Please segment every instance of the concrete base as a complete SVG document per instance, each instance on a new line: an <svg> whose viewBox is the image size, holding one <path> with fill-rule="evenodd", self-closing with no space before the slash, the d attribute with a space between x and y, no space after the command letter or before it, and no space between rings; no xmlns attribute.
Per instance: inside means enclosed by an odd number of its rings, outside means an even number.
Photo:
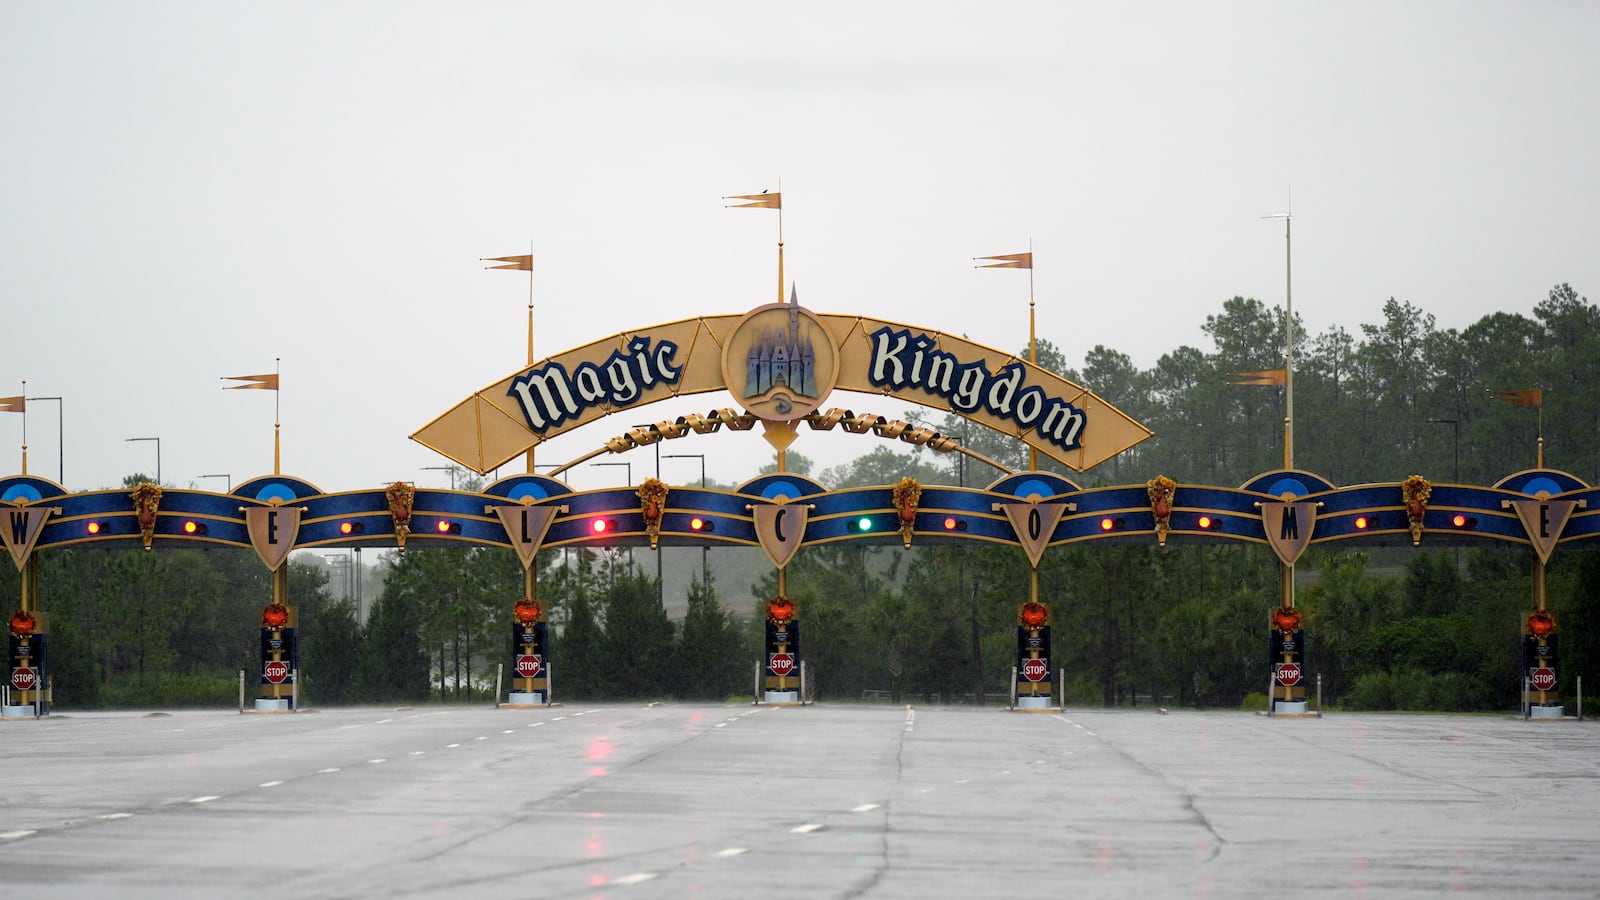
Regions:
<svg viewBox="0 0 1600 900"><path fill-rule="evenodd" d="M762 703L776 705L801 705L799 691L775 691L769 690L764 692Z"/></svg>
<svg viewBox="0 0 1600 900"><path fill-rule="evenodd" d="M534 691L528 692L514 691L509 693L507 702L500 705L504 708L520 708L543 707L547 705L544 691Z"/></svg>
<svg viewBox="0 0 1600 900"><path fill-rule="evenodd" d="M1025 711L1054 711L1060 708L1053 703L1053 698L1046 696L1018 696L1015 709Z"/></svg>
<svg viewBox="0 0 1600 900"><path fill-rule="evenodd" d="M35 706L31 705L10 705L0 706L0 718L33 718L35 715Z"/></svg>
<svg viewBox="0 0 1600 900"><path fill-rule="evenodd" d="M1308 713L1308 705L1306 701L1291 701L1277 700L1273 708L1274 715L1304 715Z"/></svg>
<svg viewBox="0 0 1600 900"><path fill-rule="evenodd" d="M291 712L290 701L288 698L260 698L255 699L255 712L280 712L284 713Z"/></svg>
<svg viewBox="0 0 1600 900"><path fill-rule="evenodd" d="M1529 713L1529 718L1538 719L1557 719L1564 718L1564 706L1541 706L1535 705L1530 708Z"/></svg>

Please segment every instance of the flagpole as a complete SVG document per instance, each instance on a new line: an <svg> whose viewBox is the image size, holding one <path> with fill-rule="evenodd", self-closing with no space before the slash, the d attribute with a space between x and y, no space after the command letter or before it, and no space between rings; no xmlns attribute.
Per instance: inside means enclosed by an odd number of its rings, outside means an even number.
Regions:
<svg viewBox="0 0 1600 900"><path fill-rule="evenodd" d="M779 201L778 206L778 303L784 302L784 205ZM784 179L778 178L778 194L780 198L784 194ZM777 457L782 461L782 453L780 449Z"/></svg>
<svg viewBox="0 0 1600 900"><path fill-rule="evenodd" d="M529 278L527 340L527 365L531 368L535 361L534 350L534 322L532 257L533 243L530 238L529 268L528 266ZM531 475L536 473L534 447L530 446L526 453L526 472Z"/></svg>
<svg viewBox="0 0 1600 900"><path fill-rule="evenodd" d="M274 446L274 475L281 475L281 357L275 357L275 374L278 378L277 387L274 391L275 401Z"/></svg>
<svg viewBox="0 0 1600 900"><path fill-rule="evenodd" d="M1029 319L1030 341L1029 348L1030 362L1038 366L1036 331L1034 273L1032 262L1033 244L1030 236L1029 251L1029 275L1030 285L1029 308ZM1030 471L1038 470L1037 448L1029 444L1029 465Z"/></svg>
<svg viewBox="0 0 1600 900"><path fill-rule="evenodd" d="M1285 277L1286 315L1285 372L1284 469L1294 469L1292 420L1293 416L1292 358L1293 348L1292 279L1291 212L1263 215L1263 219L1283 218L1285 222L1285 240L1286 244Z"/></svg>
<svg viewBox="0 0 1600 900"><path fill-rule="evenodd" d="M27 449L28 450L26 424L26 379L22 380L22 434L21 457L21 474L26 476L28 472Z"/></svg>

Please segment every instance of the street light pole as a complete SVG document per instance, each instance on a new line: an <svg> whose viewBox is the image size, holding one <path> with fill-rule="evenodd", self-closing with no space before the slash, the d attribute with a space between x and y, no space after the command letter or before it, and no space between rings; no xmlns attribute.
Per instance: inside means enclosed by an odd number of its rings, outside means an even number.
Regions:
<svg viewBox="0 0 1600 900"><path fill-rule="evenodd" d="M156 459L157 463L156 478L156 482L159 486L162 482L161 463L161 440L159 436L154 437L135 437L126 439L127 442L133 442L154 441L156 446Z"/></svg>
<svg viewBox="0 0 1600 900"><path fill-rule="evenodd" d="M199 478L218 478L218 477L226 479L227 488L227 492L231 494L231 474L223 473L225 474L210 474L196 476Z"/></svg>
<svg viewBox="0 0 1600 900"><path fill-rule="evenodd" d="M618 466L625 467L627 480L627 484L630 488L633 484L631 472L631 461L617 461L615 462L600 462L592 463L593 466L608 466L613 467ZM632 548L630 545L629 549L630 569L633 558Z"/></svg>
<svg viewBox="0 0 1600 900"><path fill-rule="evenodd" d="M684 458L698 459L700 464L700 487L703 491L706 487L705 454L666 454L665 458L673 459ZM702 583L709 588L708 548L706 544L702 543Z"/></svg>
<svg viewBox="0 0 1600 900"><path fill-rule="evenodd" d="M58 482L64 486L64 429L63 425L64 413L64 399L59 396L43 396L39 397L27 397L26 401L54 401L58 406Z"/></svg>
<svg viewBox="0 0 1600 900"><path fill-rule="evenodd" d="M1453 477L1456 482L1460 484L1459 457L1459 419L1436 419L1430 418L1427 422L1435 424L1451 424L1453 429L1454 473Z"/></svg>
<svg viewBox="0 0 1600 900"><path fill-rule="evenodd" d="M421 470L447 471L450 476L451 490L455 490L456 482L456 467L452 466L430 466L426 467L420 467Z"/></svg>

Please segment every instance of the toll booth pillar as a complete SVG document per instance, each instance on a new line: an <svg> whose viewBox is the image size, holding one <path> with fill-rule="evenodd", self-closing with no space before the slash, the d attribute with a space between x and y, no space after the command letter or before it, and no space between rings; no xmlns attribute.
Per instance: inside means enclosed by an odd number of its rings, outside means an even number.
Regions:
<svg viewBox="0 0 1600 900"><path fill-rule="evenodd" d="M1554 617L1546 611L1535 611L1526 617L1522 642L1522 661L1524 673L1524 705L1530 718L1564 718L1564 708L1559 694L1558 675L1558 631Z"/></svg>
<svg viewBox="0 0 1600 900"><path fill-rule="evenodd" d="M5 667L7 700L0 708L0 716L7 718L29 718L49 715L53 700L48 671L47 653L48 639L45 617L42 613L18 610L9 617L7 663Z"/></svg>
<svg viewBox="0 0 1600 900"><path fill-rule="evenodd" d="M1269 711L1276 715L1310 715L1306 698L1306 679L1304 671L1305 649L1305 637L1301 624L1301 615L1295 607L1281 606L1272 611L1269 632L1269 663L1272 667L1271 692L1269 699Z"/></svg>
<svg viewBox="0 0 1600 900"><path fill-rule="evenodd" d="M511 631L512 685L506 705L512 709L552 705L550 673L547 651L547 625L542 605L535 600L521 598L514 604Z"/></svg>
<svg viewBox="0 0 1600 900"><path fill-rule="evenodd" d="M260 632L261 675L258 696L255 702L255 711L265 713L294 712L296 698L295 683L299 672L298 664L295 609L286 605L274 602L263 608Z"/></svg>
<svg viewBox="0 0 1600 900"><path fill-rule="evenodd" d="M1030 600L1020 606L1018 616L1016 654L1016 689L1015 708L1019 710L1053 710L1059 707L1055 697L1048 608L1042 603Z"/></svg>
<svg viewBox="0 0 1600 900"><path fill-rule="evenodd" d="M776 705L797 705L803 702L800 666L800 625L795 604L790 598L778 596L767 603L765 624L763 692L759 702Z"/></svg>

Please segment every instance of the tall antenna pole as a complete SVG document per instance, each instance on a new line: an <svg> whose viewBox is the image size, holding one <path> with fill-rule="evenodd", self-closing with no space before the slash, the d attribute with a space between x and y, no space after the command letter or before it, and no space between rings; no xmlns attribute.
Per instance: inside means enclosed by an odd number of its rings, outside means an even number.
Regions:
<svg viewBox="0 0 1600 900"><path fill-rule="evenodd" d="M1029 329L1030 333L1029 354L1029 359L1036 367L1038 364L1035 313L1034 275L1032 263L1032 241L1030 236L1028 259L1028 265L1030 289L1029 300ZM1037 449L1030 444L1029 449L1029 471L1038 471Z"/></svg>
<svg viewBox="0 0 1600 900"><path fill-rule="evenodd" d="M275 375L278 379L276 382L278 389L274 391L275 403L274 446L274 475L281 474L281 357L275 357Z"/></svg>
<svg viewBox="0 0 1600 900"><path fill-rule="evenodd" d="M784 288L785 282L783 252L784 243L783 238L782 207L780 202L778 209L778 278L776 303L784 303ZM779 196L781 197L782 190L780 177L779 182ZM779 451L779 458L782 459L782 451Z"/></svg>
<svg viewBox="0 0 1600 900"><path fill-rule="evenodd" d="M1286 298L1285 323L1285 357L1284 384L1285 388L1284 451L1284 469L1294 469L1293 436L1292 424L1293 416L1293 329L1292 292L1292 247L1291 232L1292 212L1285 212L1261 216L1265 219L1282 218L1285 222L1286 255L1285 260L1285 294Z"/></svg>

